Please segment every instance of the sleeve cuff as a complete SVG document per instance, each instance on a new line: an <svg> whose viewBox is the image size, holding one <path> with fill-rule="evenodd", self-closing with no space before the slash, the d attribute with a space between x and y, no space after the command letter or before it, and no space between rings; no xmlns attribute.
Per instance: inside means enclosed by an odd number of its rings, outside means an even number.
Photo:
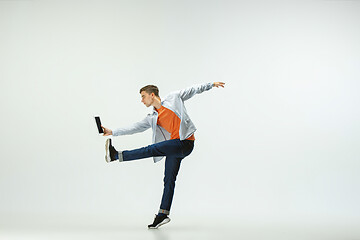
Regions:
<svg viewBox="0 0 360 240"><path fill-rule="evenodd" d="M112 130L112 135L115 136L119 136L119 132L116 130Z"/></svg>

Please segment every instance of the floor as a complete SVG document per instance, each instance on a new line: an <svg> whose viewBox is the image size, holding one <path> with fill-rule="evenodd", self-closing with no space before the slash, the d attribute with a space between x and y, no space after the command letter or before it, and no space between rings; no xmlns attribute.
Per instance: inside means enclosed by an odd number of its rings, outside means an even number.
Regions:
<svg viewBox="0 0 360 240"><path fill-rule="evenodd" d="M15 223L14 221L7 222L2 219L0 229L0 239L12 240L25 239L35 239L39 240L58 239L127 239L137 239L169 240L204 239L208 240L215 239L227 239L225 240L238 239L254 240L263 239L290 240L295 239L304 240L308 239L317 240L323 239L350 240L360 239L360 230L356 225L336 224L279 224L269 223L265 224L240 222L227 219L195 219L191 220L183 218L174 220L158 229L151 230L147 229L147 221L131 219L126 223L113 219L68 219L39 221L39 219L29 219Z"/></svg>

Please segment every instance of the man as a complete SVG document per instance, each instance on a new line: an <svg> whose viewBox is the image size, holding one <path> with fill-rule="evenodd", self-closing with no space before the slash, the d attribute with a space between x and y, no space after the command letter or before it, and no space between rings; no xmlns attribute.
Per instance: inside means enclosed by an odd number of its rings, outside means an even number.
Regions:
<svg viewBox="0 0 360 240"><path fill-rule="evenodd" d="M193 151L195 137L193 136L196 129L189 117L183 102L189 99L195 95L211 89L214 87L224 87L225 83L221 82L215 82L198 85L170 93L162 102L161 100L158 88L153 85L148 85L140 89L141 101L148 107L153 106L153 113L147 115L143 120L125 128L119 128L113 131L102 126L104 132L103 136L107 136L111 135L115 136L126 135L142 132L150 128L153 130L152 145L134 150L117 151L112 145L111 138L107 139L105 144L106 154L105 159L108 163L117 160L120 162L152 157L156 163L166 156L165 164L164 189L159 212L155 217L153 223L147 226L150 228L156 228L170 221L169 215L174 192L176 178L179 170L182 159L189 155Z"/></svg>

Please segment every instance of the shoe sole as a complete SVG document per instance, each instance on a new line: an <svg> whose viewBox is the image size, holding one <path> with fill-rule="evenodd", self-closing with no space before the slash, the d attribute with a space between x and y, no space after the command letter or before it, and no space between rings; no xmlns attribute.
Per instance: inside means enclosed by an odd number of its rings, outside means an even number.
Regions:
<svg viewBox="0 0 360 240"><path fill-rule="evenodd" d="M106 140L105 148L106 152L105 159L107 163L108 161L108 164L111 160L110 154L109 147L111 143L111 139L110 138Z"/></svg>
<svg viewBox="0 0 360 240"><path fill-rule="evenodd" d="M164 219L164 220L154 227L149 227L149 229L156 229L165 224L169 223L171 220L171 219L167 217L167 218Z"/></svg>

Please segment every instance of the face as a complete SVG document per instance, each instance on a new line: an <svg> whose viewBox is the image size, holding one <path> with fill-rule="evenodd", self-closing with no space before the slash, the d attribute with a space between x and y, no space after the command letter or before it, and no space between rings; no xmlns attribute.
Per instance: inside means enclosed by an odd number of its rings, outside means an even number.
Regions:
<svg viewBox="0 0 360 240"><path fill-rule="evenodd" d="M147 106L145 107L148 107L152 105L153 101L153 99L155 95L154 93L149 94L145 91L143 91L139 94L141 94L141 102Z"/></svg>

